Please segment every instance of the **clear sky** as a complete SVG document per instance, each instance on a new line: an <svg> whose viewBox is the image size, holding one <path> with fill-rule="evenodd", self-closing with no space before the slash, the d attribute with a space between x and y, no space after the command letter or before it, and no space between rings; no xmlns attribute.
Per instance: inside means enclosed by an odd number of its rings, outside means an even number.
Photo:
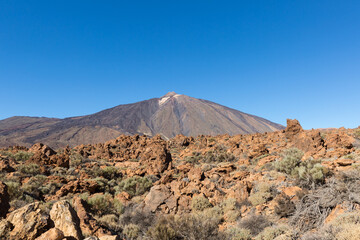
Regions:
<svg viewBox="0 0 360 240"><path fill-rule="evenodd" d="M228 1L224 0L138 1L45 0L41 1L0 0L0 119L21 115L30 116L65 117L89 114L121 104L130 103L164 95L170 91L212 101L283 124L287 118L298 118L304 128L346 127L353 128L360 125L360 1L332 0L266 0Z"/></svg>

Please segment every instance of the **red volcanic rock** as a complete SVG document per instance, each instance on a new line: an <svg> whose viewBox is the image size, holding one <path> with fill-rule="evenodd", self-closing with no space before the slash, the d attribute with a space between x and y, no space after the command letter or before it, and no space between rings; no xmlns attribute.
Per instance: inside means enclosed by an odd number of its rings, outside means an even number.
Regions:
<svg viewBox="0 0 360 240"><path fill-rule="evenodd" d="M152 175L159 175L172 166L171 165L172 160L171 155L168 149L167 142L158 135L152 138L137 135L133 136L128 136L122 135L116 139L109 141L104 144L88 145L83 145L76 148L79 153L86 157L93 159L109 159L116 162L120 162L129 161L136 162L137 169L128 169L128 171L136 172L136 175L142 175L146 173ZM143 168L139 168L140 165Z"/></svg>
<svg viewBox="0 0 360 240"><path fill-rule="evenodd" d="M0 172L13 172L16 170L12 167L11 166L9 160L4 158L0 158Z"/></svg>
<svg viewBox="0 0 360 240"><path fill-rule="evenodd" d="M69 167L70 157L70 150L67 146L61 154L56 154L56 152L46 145L40 144L42 143L37 143L32 146L28 151L34 154L28 161L30 163L36 163L40 165L40 166L45 165L54 165L60 167L64 167L68 168Z"/></svg>
<svg viewBox="0 0 360 240"><path fill-rule="evenodd" d="M254 149L250 152L249 156L251 159L259 157L269 153L269 151L266 147L265 144L261 144L259 145L254 147Z"/></svg>
<svg viewBox="0 0 360 240"><path fill-rule="evenodd" d="M294 136L303 131L303 129L300 124L298 120L294 119L287 119L287 126L285 130L285 134L286 138L290 139Z"/></svg>
<svg viewBox="0 0 360 240"><path fill-rule="evenodd" d="M104 234L110 234L110 231L108 231L102 228L98 223L88 212L88 207L86 202L82 199L78 197L74 197L73 202L73 206L75 210L80 221L80 228L82 232L83 235L87 235L88 236L92 235L97 236Z"/></svg>
<svg viewBox="0 0 360 240"><path fill-rule="evenodd" d="M52 149L46 145L45 145L41 143L36 143L29 149L29 153L30 152L34 154L41 154L39 155L49 157L56 154L56 152Z"/></svg>
<svg viewBox="0 0 360 240"><path fill-rule="evenodd" d="M95 181L89 181L75 180L77 181L72 181L61 187L56 193L54 197L55 199L59 199L59 198L67 195L70 193L81 193L88 192L91 194L95 193L98 190L99 186Z"/></svg>

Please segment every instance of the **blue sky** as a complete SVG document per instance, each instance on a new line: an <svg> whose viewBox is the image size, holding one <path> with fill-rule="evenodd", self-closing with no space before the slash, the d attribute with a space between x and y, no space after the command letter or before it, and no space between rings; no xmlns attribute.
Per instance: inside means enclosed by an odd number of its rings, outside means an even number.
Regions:
<svg viewBox="0 0 360 240"><path fill-rule="evenodd" d="M70 1L66 0L40 1L0 0L0 119L21 115L30 116L65 117L89 114L114 106L162 96L171 91L209 100L283 124L287 118L298 118L304 128L348 127L353 128L360 125L359 97L360 81L360 1L305 0L229 1L155 1Z"/></svg>

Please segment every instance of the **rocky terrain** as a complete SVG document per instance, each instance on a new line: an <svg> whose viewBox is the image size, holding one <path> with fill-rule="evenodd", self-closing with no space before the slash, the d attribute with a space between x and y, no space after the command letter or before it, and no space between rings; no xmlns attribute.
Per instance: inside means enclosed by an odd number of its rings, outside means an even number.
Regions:
<svg viewBox="0 0 360 240"><path fill-rule="evenodd" d="M160 239L234 239L238 240L297 239L359 239L360 233L360 129L303 130L298 120L288 120L286 129L277 131L247 135L227 135L189 137L178 135L168 140L159 135L152 137L137 135L120 137L103 143L53 149L39 142L29 148L16 146L0 149L1 180L0 185L0 239L52 240L69 239Z"/></svg>
<svg viewBox="0 0 360 240"><path fill-rule="evenodd" d="M72 147L82 144L99 143L114 139L122 134L131 135L137 134L141 135L154 136L159 133L165 139L171 138L179 134L187 136L230 134L230 135L262 132L270 132L285 128L280 125L259 117L254 116L205 100L195 98L171 92L160 98L156 98L131 104L121 105L90 115L63 119L30 117L14 117L6 119L0 121L0 147L6 147L14 145L20 145L29 147L38 142L41 142L53 148L64 147L68 145Z"/></svg>

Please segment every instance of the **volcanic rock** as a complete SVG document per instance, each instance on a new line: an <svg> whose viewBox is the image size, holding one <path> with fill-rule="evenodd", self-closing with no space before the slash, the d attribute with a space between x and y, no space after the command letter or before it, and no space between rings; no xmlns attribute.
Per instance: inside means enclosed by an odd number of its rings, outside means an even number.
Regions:
<svg viewBox="0 0 360 240"><path fill-rule="evenodd" d="M67 238L72 237L78 240L82 240L82 236L80 228L80 221L76 213L69 203L65 200L61 201L59 201L54 204L50 212L50 217L51 219L54 223L55 227L62 231Z"/></svg>
<svg viewBox="0 0 360 240"><path fill-rule="evenodd" d="M49 219L48 215L44 214L40 208L39 202L34 202L36 203L29 204L23 207L12 212L7 216L6 220L10 222L14 227L10 233L10 239L23 240L32 240L34 239L47 230L49 222L48 223Z"/></svg>

